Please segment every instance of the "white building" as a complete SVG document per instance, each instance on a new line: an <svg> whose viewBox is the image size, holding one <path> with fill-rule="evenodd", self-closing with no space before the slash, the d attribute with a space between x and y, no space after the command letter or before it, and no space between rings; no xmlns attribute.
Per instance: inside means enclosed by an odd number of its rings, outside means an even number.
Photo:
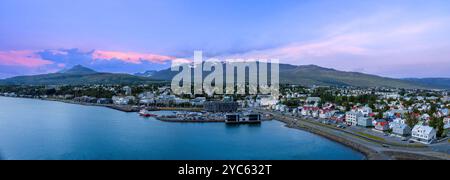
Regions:
<svg viewBox="0 0 450 180"><path fill-rule="evenodd" d="M395 125L391 126L393 131L392 132L397 135L405 137L410 135L411 133L411 129L408 125L404 124L393 124Z"/></svg>
<svg viewBox="0 0 450 180"><path fill-rule="evenodd" d="M345 119L348 125L356 126L358 123L358 118L363 117L362 113L360 112L359 112L350 111L346 113L346 117Z"/></svg>
<svg viewBox="0 0 450 180"><path fill-rule="evenodd" d="M366 127L373 127L373 122L372 124L373 119L368 117L359 117L357 121L357 125L359 126Z"/></svg>
<svg viewBox="0 0 450 180"><path fill-rule="evenodd" d="M406 124L406 120L401 118L397 118L393 120L390 124L390 129L393 129L393 127L398 125L402 125Z"/></svg>
<svg viewBox="0 0 450 180"><path fill-rule="evenodd" d="M433 128L429 126L419 125L415 125L412 131L412 137L417 141L423 143L429 144L433 142L436 138L436 130Z"/></svg>
<svg viewBox="0 0 450 180"><path fill-rule="evenodd" d="M124 97L120 96L113 96L112 99L113 103L117 105L127 105L131 102L129 101L135 101L135 97L133 96L128 96Z"/></svg>
<svg viewBox="0 0 450 180"><path fill-rule="evenodd" d="M370 113L372 113L372 109L369 107L365 106L365 107L360 108L358 111L362 113L363 116L369 116Z"/></svg>
<svg viewBox="0 0 450 180"><path fill-rule="evenodd" d="M129 86L125 86L124 88L123 86L123 91L124 91L126 96L128 96L132 95L132 90Z"/></svg>
<svg viewBox="0 0 450 180"><path fill-rule="evenodd" d="M444 123L444 129L450 129L450 117L447 117L443 119Z"/></svg>
<svg viewBox="0 0 450 180"><path fill-rule="evenodd" d="M273 96L267 95L261 95L263 96L258 96L257 101L259 104L259 105L264 107L268 106L272 106L278 104L279 101L275 98Z"/></svg>

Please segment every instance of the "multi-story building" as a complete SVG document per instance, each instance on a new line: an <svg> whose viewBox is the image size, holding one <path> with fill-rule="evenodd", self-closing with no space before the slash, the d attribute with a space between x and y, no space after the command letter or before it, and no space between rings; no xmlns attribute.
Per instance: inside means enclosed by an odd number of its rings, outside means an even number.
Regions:
<svg viewBox="0 0 450 180"><path fill-rule="evenodd" d="M436 138L436 130L433 128L429 126L419 125L415 125L412 131L412 135L413 139L419 142L420 142L428 144L432 143Z"/></svg>
<svg viewBox="0 0 450 180"><path fill-rule="evenodd" d="M362 113L360 112L350 111L346 113L346 122L348 125L355 126L358 124L358 118L363 117Z"/></svg>

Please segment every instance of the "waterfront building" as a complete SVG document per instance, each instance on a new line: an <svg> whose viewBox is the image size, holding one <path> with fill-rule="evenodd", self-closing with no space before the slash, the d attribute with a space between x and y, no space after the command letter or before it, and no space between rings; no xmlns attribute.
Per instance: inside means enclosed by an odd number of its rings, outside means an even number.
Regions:
<svg viewBox="0 0 450 180"><path fill-rule="evenodd" d="M204 106L204 104L206 101L206 97L197 97L194 99L190 100L191 105L194 106Z"/></svg>
<svg viewBox="0 0 450 180"><path fill-rule="evenodd" d="M227 124L237 124L244 123L242 124L249 123L260 123L261 121L261 115L256 113L242 113L240 114L236 113L232 113L230 114L226 114L226 118L225 119Z"/></svg>
<svg viewBox="0 0 450 180"><path fill-rule="evenodd" d="M411 135L411 131L412 131L410 127L408 125L404 124L395 124L392 126L393 134L394 134L405 137Z"/></svg>
<svg viewBox="0 0 450 180"><path fill-rule="evenodd" d="M212 112L236 112L238 108L238 104L237 102L233 102L215 101L204 102L204 107L205 111Z"/></svg>
<svg viewBox="0 0 450 180"><path fill-rule="evenodd" d="M429 126L419 125L415 125L412 131L412 136L416 141L428 144L432 143L436 138L436 130L433 128Z"/></svg>
<svg viewBox="0 0 450 180"><path fill-rule="evenodd" d="M350 111L346 113L346 117L345 119L347 124L352 126L356 126L358 123L358 118L363 117L362 113L360 112Z"/></svg>
<svg viewBox="0 0 450 180"><path fill-rule="evenodd" d="M100 98L98 99L97 100L97 104L111 104L112 102L112 100L108 98Z"/></svg>
<svg viewBox="0 0 450 180"><path fill-rule="evenodd" d="M329 119L330 118L334 115L335 111L328 109L320 109L319 112L319 118L325 119Z"/></svg>
<svg viewBox="0 0 450 180"><path fill-rule="evenodd" d="M382 131L386 131L389 130L389 122L385 121L380 121L378 122L374 125L376 130Z"/></svg>
<svg viewBox="0 0 450 180"><path fill-rule="evenodd" d="M135 97L133 96L124 96L126 97L120 96L114 96L113 95L112 100L115 105L128 105L131 101L135 101Z"/></svg>
<svg viewBox="0 0 450 180"><path fill-rule="evenodd" d="M372 124L373 119L368 117L359 117L357 123L358 126L367 127L373 127L373 122Z"/></svg>
<svg viewBox="0 0 450 180"><path fill-rule="evenodd" d="M81 96L83 97L76 97L73 99L75 102L90 103L97 103L97 98L93 97L85 96Z"/></svg>
<svg viewBox="0 0 450 180"><path fill-rule="evenodd" d="M318 115L319 107L311 106L303 106L301 113L301 115L306 116L311 116Z"/></svg>

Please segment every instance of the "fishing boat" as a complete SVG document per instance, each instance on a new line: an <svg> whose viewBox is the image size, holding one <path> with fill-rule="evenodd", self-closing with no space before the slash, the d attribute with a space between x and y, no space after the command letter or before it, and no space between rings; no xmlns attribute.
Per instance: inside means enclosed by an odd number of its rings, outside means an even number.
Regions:
<svg viewBox="0 0 450 180"><path fill-rule="evenodd" d="M151 113L147 110L146 109L142 109L139 113L140 116L147 117L156 117L157 115Z"/></svg>

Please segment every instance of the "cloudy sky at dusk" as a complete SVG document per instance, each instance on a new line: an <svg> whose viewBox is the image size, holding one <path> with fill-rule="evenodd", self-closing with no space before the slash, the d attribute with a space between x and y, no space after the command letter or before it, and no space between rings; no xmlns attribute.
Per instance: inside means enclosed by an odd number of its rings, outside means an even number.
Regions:
<svg viewBox="0 0 450 180"><path fill-rule="evenodd" d="M87 66L99 71L132 73L170 67L170 59L191 57L194 50L202 50L207 57L219 57L224 59L233 57L246 58L278 58L281 62L300 65L313 64L348 71L355 71L391 77L450 77L450 1L446 0L253 0L74 0L0 0L0 78L54 72L79 64Z"/></svg>

